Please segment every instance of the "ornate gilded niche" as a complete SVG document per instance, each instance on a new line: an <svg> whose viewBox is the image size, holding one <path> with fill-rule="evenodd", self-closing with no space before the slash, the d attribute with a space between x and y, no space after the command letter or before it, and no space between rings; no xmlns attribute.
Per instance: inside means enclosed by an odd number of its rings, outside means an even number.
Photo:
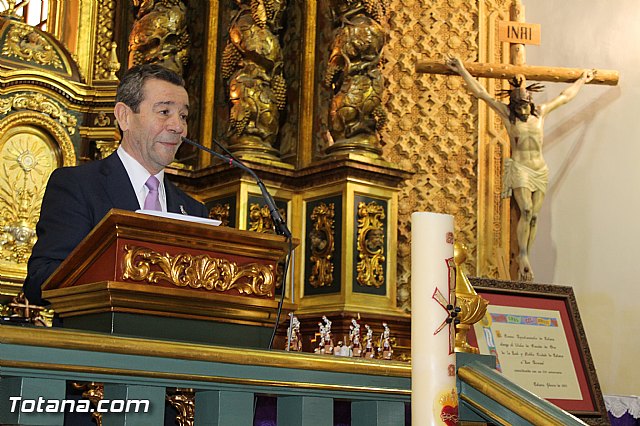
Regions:
<svg viewBox="0 0 640 426"><path fill-rule="evenodd" d="M77 64L65 47L50 34L22 22L18 17L5 14L0 17L0 297L19 293L26 271L26 265L36 239L35 226L39 217L41 201L50 175L56 167L75 165L87 150L91 139L114 139L113 117L109 115L111 101L114 91L107 83L99 92L85 84Z"/></svg>

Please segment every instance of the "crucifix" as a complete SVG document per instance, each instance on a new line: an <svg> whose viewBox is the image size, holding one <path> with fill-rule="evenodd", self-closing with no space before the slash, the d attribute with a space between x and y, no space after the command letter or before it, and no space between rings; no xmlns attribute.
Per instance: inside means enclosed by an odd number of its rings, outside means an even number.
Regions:
<svg viewBox="0 0 640 426"><path fill-rule="evenodd" d="M520 0L514 0L510 12L510 22L499 22L499 41L510 42L510 64L464 63L458 58L451 56L444 62L424 62L417 64L416 71L422 73L460 75L473 95L482 100L500 116L510 139L511 157L506 159L503 168L503 198L514 197L520 214L516 229L518 244L518 279L524 281L532 281L534 277L529 258L529 254L536 234L537 220L548 182L548 170L542 155L543 129L544 119L548 113L573 99L583 85L588 83L616 85L618 81L618 72L608 70L586 70L552 67L529 66L525 64L525 44L539 44L540 36L539 25L525 23L523 7ZM526 84L527 80L562 82L572 82L572 85L555 98L541 105L534 104L531 94L542 89L540 83ZM510 99L508 104L498 101L491 96L475 77L484 77L510 80L511 89L503 90L501 94Z"/></svg>

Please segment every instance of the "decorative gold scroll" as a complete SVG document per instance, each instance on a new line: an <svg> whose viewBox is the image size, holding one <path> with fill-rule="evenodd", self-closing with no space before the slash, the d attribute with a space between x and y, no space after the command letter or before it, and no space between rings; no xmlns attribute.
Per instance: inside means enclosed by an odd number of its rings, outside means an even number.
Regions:
<svg viewBox="0 0 640 426"><path fill-rule="evenodd" d="M358 205L358 227L357 248L359 255L359 261L357 265L357 281L360 285L378 288L383 285L385 281L383 263L385 261L384 250L384 232L382 220L385 216L383 207L375 202L365 203L361 201Z"/></svg>
<svg viewBox="0 0 640 426"><path fill-rule="evenodd" d="M333 282L333 273L334 269L333 256L335 249L335 227L334 223L335 211L335 206L333 202L328 205L321 203L314 208L310 217L313 222L311 230L308 235L308 243L310 247L311 254L310 259L312 266L309 282L313 287L319 287L330 286Z"/></svg>
<svg viewBox="0 0 640 426"><path fill-rule="evenodd" d="M212 206L209 212L209 217L213 219L220 220L221 222L220 226L229 226L230 212L230 206L229 202L224 204L217 204Z"/></svg>
<svg viewBox="0 0 640 426"><path fill-rule="evenodd" d="M181 253L174 256L167 253L162 254L146 247L132 246L125 245L123 263L123 280L146 281L153 284L164 281L179 287L201 288L212 291L225 292L234 289L241 294L254 294L258 296L274 296L274 274L271 267L257 263L251 263L242 265L220 258L213 258L207 255L193 255L186 253Z"/></svg>
<svg viewBox="0 0 640 426"><path fill-rule="evenodd" d="M5 43L2 49L2 56L11 57L15 57L23 61L35 63L39 65L51 66L57 69L63 69L63 63L57 51L51 43L37 32L34 27L20 22L14 22L7 34Z"/></svg>
<svg viewBox="0 0 640 426"><path fill-rule="evenodd" d="M251 203L249 213L249 231L261 233L275 233L273 220L272 219L271 214L267 205L260 206L258 203ZM284 221L286 222L286 213L284 210L279 208L278 210Z"/></svg>
<svg viewBox="0 0 640 426"><path fill-rule="evenodd" d="M101 412L98 412L95 408L98 408L98 405L104 397L104 383L94 382L83 383L77 382L71 382L72 386L77 390L83 390L82 397L90 400L94 408L92 408L91 411L92 412L91 416L93 420L96 424L96 426L102 426L102 417Z"/></svg>
<svg viewBox="0 0 640 426"><path fill-rule="evenodd" d="M195 393L193 389L182 389L178 388L171 392L167 392L166 399L177 411L178 413L174 422L179 426L194 426L195 410Z"/></svg>
<svg viewBox="0 0 640 426"><path fill-rule="evenodd" d="M39 93L33 93L23 92L7 98L0 100L0 114L7 114L11 109L16 110L30 110L40 112L47 115L56 120L67 130L70 135L74 135L76 130L77 122L77 118L66 111L60 104L44 95Z"/></svg>

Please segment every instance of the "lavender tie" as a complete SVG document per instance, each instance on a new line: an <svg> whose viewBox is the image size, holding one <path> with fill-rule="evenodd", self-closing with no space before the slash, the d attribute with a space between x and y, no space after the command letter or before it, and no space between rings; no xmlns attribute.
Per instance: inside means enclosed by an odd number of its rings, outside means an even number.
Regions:
<svg viewBox="0 0 640 426"><path fill-rule="evenodd" d="M161 204L160 204L158 188L160 182L156 177L152 175L148 179L144 185L150 190L145 199L144 206L144 210L152 210L161 211Z"/></svg>

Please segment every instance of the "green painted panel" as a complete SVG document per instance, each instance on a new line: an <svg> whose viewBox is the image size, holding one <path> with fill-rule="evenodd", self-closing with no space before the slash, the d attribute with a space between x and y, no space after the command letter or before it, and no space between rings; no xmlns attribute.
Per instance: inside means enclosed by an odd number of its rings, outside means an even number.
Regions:
<svg viewBox="0 0 640 426"><path fill-rule="evenodd" d="M196 393L195 404L195 424L201 426L253 426L254 401L254 394L247 392L221 391L201 391Z"/></svg>
<svg viewBox="0 0 640 426"><path fill-rule="evenodd" d="M66 384L64 380L40 378L1 377L0 382L0 424L41 425L62 425L64 418L62 401L65 397Z"/></svg>
<svg viewBox="0 0 640 426"><path fill-rule="evenodd" d="M277 422L278 426L333 426L333 399L329 398L325 398L302 396L293 396L291 397L282 397L278 398L277 409Z"/></svg>
<svg viewBox="0 0 640 426"><path fill-rule="evenodd" d="M108 409L113 412L103 413L103 426L135 426L158 425L164 424L165 401L166 391L165 387L155 386L125 385L105 383L104 394L104 408Z"/></svg>
<svg viewBox="0 0 640 426"><path fill-rule="evenodd" d="M63 321L66 328L101 332L123 336L142 337L187 342L206 343L227 346L238 346L262 349L268 348L272 328L237 324L221 323L210 321L162 317L147 315L123 313L104 313L67 318Z"/></svg>
<svg viewBox="0 0 640 426"><path fill-rule="evenodd" d="M351 426L405 426L405 414L404 403L400 402L364 401L355 401L351 403L352 413L352 419Z"/></svg>

